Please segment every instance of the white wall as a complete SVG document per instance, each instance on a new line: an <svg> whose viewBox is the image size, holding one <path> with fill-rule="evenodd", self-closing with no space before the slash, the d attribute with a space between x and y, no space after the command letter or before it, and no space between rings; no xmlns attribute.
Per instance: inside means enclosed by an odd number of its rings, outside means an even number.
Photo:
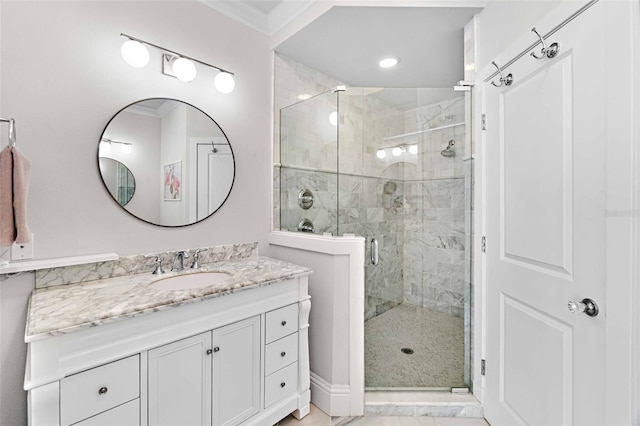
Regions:
<svg viewBox="0 0 640 426"><path fill-rule="evenodd" d="M491 63L497 55L524 33L530 31L540 20L544 16L560 4L561 0L489 0L479 16L478 33L478 39L477 43L478 49L477 70L481 70L485 66ZM551 28L537 28L541 34L545 34ZM535 34L531 33L532 43L537 40ZM576 11L583 2L576 1Z"/></svg>
<svg viewBox="0 0 640 426"><path fill-rule="evenodd" d="M194 1L94 1L90 2L66 1L3 2L0 29L2 72L0 78L0 114L14 117L17 123L18 146L31 161L32 171L28 203L28 220L35 237L35 258L48 258L114 251L122 255L242 242L258 241L265 250L267 233L270 229L271 89L271 55L266 37ZM230 140L236 158L236 181L226 204L212 217L191 227L163 228L141 222L118 207L102 184L96 161L97 144L107 122L121 108L135 101L153 97L176 98L197 106L217 121ZM0 350L0 425L26 425L25 396L21 389L24 366L24 346L20 344L24 328L27 297L34 284L32 274L0 280L1 323ZM213 87L214 70L199 66L197 79L188 84L161 74L160 53L150 48L151 60L146 68L136 69L127 65L120 56L121 32L126 33L227 69L236 73L236 90L228 95L219 94Z"/></svg>

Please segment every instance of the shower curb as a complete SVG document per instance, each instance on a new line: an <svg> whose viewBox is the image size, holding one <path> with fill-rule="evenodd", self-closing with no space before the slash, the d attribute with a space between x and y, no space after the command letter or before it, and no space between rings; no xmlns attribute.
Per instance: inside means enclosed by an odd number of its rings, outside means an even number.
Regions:
<svg viewBox="0 0 640 426"><path fill-rule="evenodd" d="M367 392L365 399L364 416L419 416L484 418L484 409L480 402L471 394L464 395L454 394L450 392Z"/></svg>

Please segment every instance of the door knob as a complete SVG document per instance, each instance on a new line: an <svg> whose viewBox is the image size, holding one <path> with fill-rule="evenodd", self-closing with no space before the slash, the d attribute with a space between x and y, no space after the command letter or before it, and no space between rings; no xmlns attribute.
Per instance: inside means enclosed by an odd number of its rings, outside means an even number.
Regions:
<svg viewBox="0 0 640 426"><path fill-rule="evenodd" d="M571 313L576 314L584 313L590 317L594 317L598 315L599 309L596 303L592 299L586 298L581 301L574 301L572 300L568 302L568 308Z"/></svg>

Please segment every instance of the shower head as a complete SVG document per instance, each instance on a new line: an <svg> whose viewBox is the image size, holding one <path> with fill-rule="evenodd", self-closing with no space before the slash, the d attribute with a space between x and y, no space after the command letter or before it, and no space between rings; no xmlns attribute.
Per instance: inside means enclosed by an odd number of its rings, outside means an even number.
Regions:
<svg viewBox="0 0 640 426"><path fill-rule="evenodd" d="M441 155L445 157L455 157L455 151L453 148L454 144L455 146L455 142L452 138L452 140L449 140L447 147L443 150L441 151Z"/></svg>

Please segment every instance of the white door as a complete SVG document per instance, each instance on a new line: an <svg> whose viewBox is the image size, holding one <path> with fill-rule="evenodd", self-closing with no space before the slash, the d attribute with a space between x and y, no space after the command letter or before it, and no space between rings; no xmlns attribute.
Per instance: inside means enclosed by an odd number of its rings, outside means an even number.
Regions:
<svg viewBox="0 0 640 426"><path fill-rule="evenodd" d="M260 411L260 316L256 316L218 329L213 330L213 425L218 426L232 426L238 424Z"/></svg>
<svg viewBox="0 0 640 426"><path fill-rule="evenodd" d="M549 42L560 41L561 49L556 58L537 60L527 54L504 71L514 76L513 85L497 87L484 82L483 93L487 123L483 139L485 164L486 287L485 294L486 347L485 414L491 425L605 425L606 262L607 256L606 200L607 158L607 122L606 61L607 51L604 2L599 2L552 36ZM572 314L567 307L569 300L580 301L585 298L593 299L600 307L599 315Z"/></svg>
<svg viewBox="0 0 640 426"><path fill-rule="evenodd" d="M231 189L234 177L234 163L229 144L216 144L213 149L211 144L198 144L197 159L197 220L201 220L207 217L217 210L226 199Z"/></svg>
<svg viewBox="0 0 640 426"><path fill-rule="evenodd" d="M211 332L207 332L153 349L148 352L148 417L149 425L180 426L192 426L211 425L211 354L206 353L211 349Z"/></svg>

